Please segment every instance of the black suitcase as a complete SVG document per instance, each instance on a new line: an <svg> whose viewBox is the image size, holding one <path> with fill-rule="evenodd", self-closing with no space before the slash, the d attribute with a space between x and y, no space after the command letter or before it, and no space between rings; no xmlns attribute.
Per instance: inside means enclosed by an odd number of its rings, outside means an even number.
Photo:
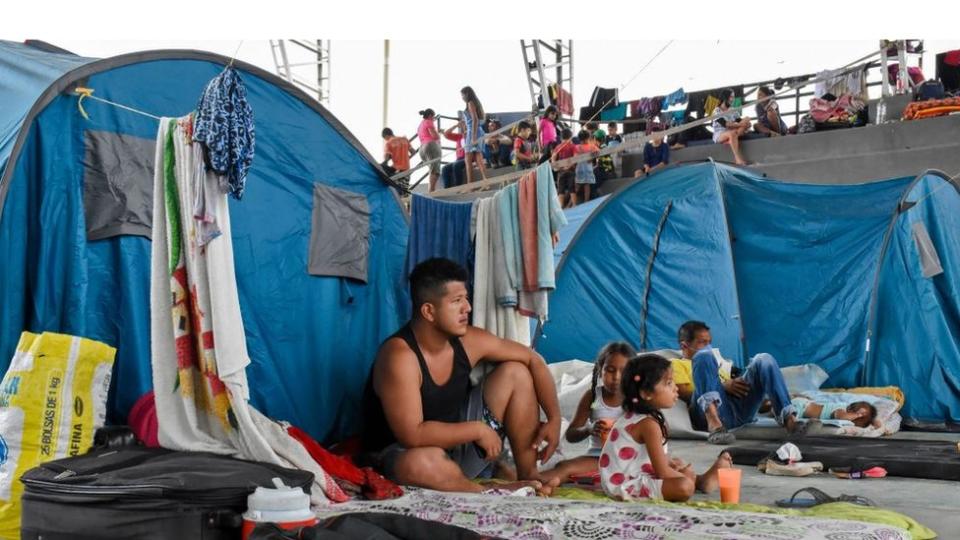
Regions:
<svg viewBox="0 0 960 540"><path fill-rule="evenodd" d="M159 540L240 540L243 514L246 509L247 496L259 486L273 487L272 478L279 477L287 486L302 487L308 494L314 477L312 473L268 464L234 459L214 454L133 447L116 450L95 450L85 455L48 462L26 472L21 479L25 487L22 503L21 540L105 540L114 539Z"/></svg>

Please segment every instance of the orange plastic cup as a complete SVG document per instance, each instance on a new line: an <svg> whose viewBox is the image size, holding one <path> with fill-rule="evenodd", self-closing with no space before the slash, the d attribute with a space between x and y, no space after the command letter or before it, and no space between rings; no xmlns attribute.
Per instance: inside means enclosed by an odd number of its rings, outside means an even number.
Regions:
<svg viewBox="0 0 960 540"><path fill-rule="evenodd" d="M742 473L741 469L731 468L718 469L718 476L721 502L726 503L739 503L740 496L741 478Z"/></svg>

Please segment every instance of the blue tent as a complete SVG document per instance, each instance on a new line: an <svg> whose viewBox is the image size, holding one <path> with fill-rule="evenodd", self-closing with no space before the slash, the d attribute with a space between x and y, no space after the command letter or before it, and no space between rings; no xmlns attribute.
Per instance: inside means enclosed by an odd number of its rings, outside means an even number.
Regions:
<svg viewBox="0 0 960 540"><path fill-rule="evenodd" d="M550 318L535 346L550 362L574 358L592 359L601 346L612 339L625 339L642 349L676 348L676 330L685 319L701 319L711 326L715 346L740 365L757 352L770 352L785 366L814 362L831 374L826 386L900 386L908 396L903 416L924 421L960 421L960 184L937 172L859 185L805 185L768 180L742 169L709 162L671 168L626 187L599 205L578 228L559 265L556 291L551 295Z"/></svg>
<svg viewBox="0 0 960 540"><path fill-rule="evenodd" d="M312 98L279 78L253 66L236 61L254 112L257 147L242 201L230 200L236 274L251 363L248 369L252 403L270 417L291 421L319 439L354 431L363 385L379 341L397 329L409 311L403 266L409 227L395 190L376 163L342 124ZM98 339L118 348L108 412L111 421L122 422L135 399L151 388L149 300L150 234L121 234L94 240L88 228L104 216L85 215L85 179L90 172L90 141L107 141L119 150L108 156L111 181L136 176L138 162L123 155L128 148L153 147L158 120L89 99L82 101L89 120L80 115L74 86L94 88L93 95L159 116L181 116L193 110L206 83L222 71L230 59L200 51L152 51L96 60L26 44L0 42L0 250L0 369L5 370L21 331L56 331ZM307 274L315 183L363 197L369 207L368 266L366 282Z"/></svg>

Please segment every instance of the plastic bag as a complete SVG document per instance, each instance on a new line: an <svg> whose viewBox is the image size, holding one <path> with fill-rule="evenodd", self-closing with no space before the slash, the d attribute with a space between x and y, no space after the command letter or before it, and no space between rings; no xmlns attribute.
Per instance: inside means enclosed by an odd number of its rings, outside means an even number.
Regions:
<svg viewBox="0 0 960 540"><path fill-rule="evenodd" d="M20 500L23 488L19 479L24 472L43 462L84 453L91 447L95 430L104 424L107 398L116 350L109 346L93 340L55 333L34 334L23 332L8 370L0 384L0 538L20 539Z"/></svg>

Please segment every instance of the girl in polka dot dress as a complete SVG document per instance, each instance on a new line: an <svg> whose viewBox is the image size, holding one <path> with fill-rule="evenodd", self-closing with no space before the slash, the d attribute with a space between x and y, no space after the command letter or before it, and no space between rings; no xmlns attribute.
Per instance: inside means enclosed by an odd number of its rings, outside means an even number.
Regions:
<svg viewBox="0 0 960 540"><path fill-rule="evenodd" d="M696 475L689 464L669 456L667 446L668 430L665 419L660 410L672 407L679 397L670 361L653 354L640 354L629 361L622 375L622 385L624 415L613 425L601 452L599 466L602 488L609 497L624 501L648 498L679 502L687 501L697 489L705 493L713 492L718 486L717 469L732 467L729 453L723 452L711 468L701 475Z"/></svg>

